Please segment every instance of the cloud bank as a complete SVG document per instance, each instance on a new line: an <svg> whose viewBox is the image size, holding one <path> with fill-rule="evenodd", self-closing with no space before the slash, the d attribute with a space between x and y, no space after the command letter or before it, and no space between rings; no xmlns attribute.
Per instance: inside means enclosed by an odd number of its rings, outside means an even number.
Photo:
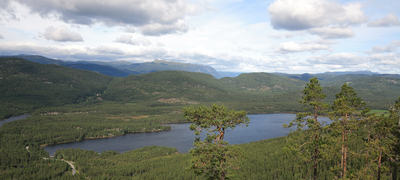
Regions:
<svg viewBox="0 0 400 180"><path fill-rule="evenodd" d="M97 23L102 23L111 26L127 26L143 28L144 34L157 35L167 33L182 32L186 28L183 28L182 23L187 15L193 13L195 10L195 6L184 0L131 0L127 1L123 0L16 0L13 2L17 2L28 7L31 12L40 14L43 17L56 16L67 23L90 25ZM0 4L2 5L3 10L12 9L11 4L12 0L1 0Z"/></svg>
<svg viewBox="0 0 400 180"><path fill-rule="evenodd" d="M349 28L327 27L324 27L320 28L314 28L309 30L310 33L313 34L317 35L325 39L333 39L346 38L353 37L354 35L353 31Z"/></svg>
<svg viewBox="0 0 400 180"><path fill-rule="evenodd" d="M286 43L281 43L279 48L279 52L286 53L301 52L310 51L308 52L323 50L327 50L330 48L326 44L310 42L303 43L289 42L284 42Z"/></svg>
<svg viewBox="0 0 400 180"><path fill-rule="evenodd" d="M400 25L400 21L398 17L397 16L393 14L390 14L386 16L376 20L369 22L368 25L370 27L383 27L398 26Z"/></svg>
<svg viewBox="0 0 400 180"><path fill-rule="evenodd" d="M272 26L276 29L295 30L304 30L314 28L327 26L331 25L340 26L346 26L354 24L359 24L365 22L366 18L364 14L361 9L361 4L357 3L349 3L343 5L332 1L326 0L276 0L268 7L268 11L271 17L271 22Z"/></svg>
<svg viewBox="0 0 400 180"><path fill-rule="evenodd" d="M43 34L44 38L48 40L50 40L62 42L69 42L67 41L74 42L78 42L83 41L83 39L81 35L79 33L75 32L72 31L65 27L54 27L50 26L52 27L48 27Z"/></svg>
<svg viewBox="0 0 400 180"><path fill-rule="evenodd" d="M115 40L115 42L126 44L132 45L147 46L151 44L152 43L148 40L143 38L136 37L132 35L122 35L118 37Z"/></svg>

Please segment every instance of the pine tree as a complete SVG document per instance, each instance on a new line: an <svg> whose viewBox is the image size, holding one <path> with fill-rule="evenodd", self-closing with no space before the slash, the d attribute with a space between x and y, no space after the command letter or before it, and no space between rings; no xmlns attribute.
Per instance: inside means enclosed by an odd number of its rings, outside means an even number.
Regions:
<svg viewBox="0 0 400 180"><path fill-rule="evenodd" d="M391 160L392 160L392 179L397 179L398 174L398 168L400 161L400 96L395 102L395 103L390 109L390 114L389 118L392 120L393 126L391 132L393 136L392 152L393 156Z"/></svg>
<svg viewBox="0 0 400 180"><path fill-rule="evenodd" d="M203 175L209 179L218 179L223 180L227 178L227 171L233 164L230 160L237 158L236 154L224 139L226 130L235 128L239 124L246 124L250 123L245 111L235 111L226 109L223 105L214 105L210 106L190 107L184 108L184 118L192 123L190 129L194 131L196 136L197 136L194 141L194 147L190 152L192 156L192 165L191 167L197 175ZM201 140L202 133L206 133L205 139Z"/></svg>
<svg viewBox="0 0 400 180"><path fill-rule="evenodd" d="M306 112L296 113L296 119L291 122L288 126L289 127L297 126L297 131L304 131L305 139L304 144L297 144L294 150L305 156L305 160L312 162L312 168L313 174L312 176L314 180L318 179L318 164L321 159L321 146L324 142L322 135L323 129L323 124L317 119L321 114L325 112L327 105L322 101L326 96L323 92L317 78L312 78L306 86L303 91L303 96L300 102L305 106Z"/></svg>
<svg viewBox="0 0 400 180"><path fill-rule="evenodd" d="M347 172L347 166L348 152L349 152L348 148L349 136L351 132L357 129L357 124L359 120L364 109L365 103L357 95L353 88L346 83L341 87L341 91L336 95L336 98L333 103L332 109L331 118L334 122L330 127L336 130L340 131L341 137L340 143L341 147L340 174L340 178L346 178Z"/></svg>
<svg viewBox="0 0 400 180"><path fill-rule="evenodd" d="M374 114L371 114L363 120L366 124L365 128L367 129L368 133L367 132L366 142L364 150L364 155L366 158L367 162L360 176L369 178L376 177L378 180L381 179L383 172L387 171L389 166L384 160L393 156L392 151L393 139L393 135L391 132L394 124L392 120L388 117L382 114L378 115Z"/></svg>

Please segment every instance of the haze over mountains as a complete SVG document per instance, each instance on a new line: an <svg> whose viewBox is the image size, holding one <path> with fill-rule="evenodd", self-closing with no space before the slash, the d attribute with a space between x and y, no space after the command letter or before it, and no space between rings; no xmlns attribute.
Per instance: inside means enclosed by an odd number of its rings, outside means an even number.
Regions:
<svg viewBox="0 0 400 180"><path fill-rule="evenodd" d="M53 59L37 55L18 55L14 56L4 56L7 57L15 57L42 64L53 64L79 69L94 71L103 74L111 76L121 77L125 77L132 74L143 74L152 72L163 71L177 71L200 72L212 75L216 77L220 77L219 73L213 68L209 66L203 65L184 63L171 62L162 60L155 60L152 62L136 63L132 63L124 61L109 62L103 61L66 61Z"/></svg>
<svg viewBox="0 0 400 180"><path fill-rule="evenodd" d="M199 72L212 75L216 78L231 77L235 77L244 72L230 72L216 71L213 67L206 65L173 62L164 60L155 60L151 62L137 63L133 63L126 61L69 61L53 59L38 55L32 55L20 54L22 55L8 56L0 56L1 57L15 57L42 64L54 64L72 68L92 71L100 73L105 75L119 77L125 77L134 74L142 74L161 71L176 71ZM349 71L329 72L313 74L306 73L300 74L292 74L273 72L270 73L306 81L312 77L318 77L319 79L323 79L343 75L366 75L377 76L400 77L400 75L394 74L381 74L365 70L366 71Z"/></svg>

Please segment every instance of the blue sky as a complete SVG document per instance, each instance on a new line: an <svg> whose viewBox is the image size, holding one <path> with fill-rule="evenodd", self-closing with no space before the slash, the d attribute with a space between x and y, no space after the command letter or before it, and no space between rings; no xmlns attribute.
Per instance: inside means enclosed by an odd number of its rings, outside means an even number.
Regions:
<svg viewBox="0 0 400 180"><path fill-rule="evenodd" d="M355 71L366 70L384 73L400 73L400 0L369 0L359 1L337 0L171 0L9 0L0 0L0 55L35 54L66 60L82 60L148 62L156 59L210 65L220 71L255 72L312 73L331 71Z"/></svg>

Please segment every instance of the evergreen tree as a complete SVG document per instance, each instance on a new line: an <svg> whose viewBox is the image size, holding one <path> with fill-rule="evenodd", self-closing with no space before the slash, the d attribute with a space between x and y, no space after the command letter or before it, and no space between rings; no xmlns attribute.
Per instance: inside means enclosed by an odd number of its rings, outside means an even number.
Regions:
<svg viewBox="0 0 400 180"><path fill-rule="evenodd" d="M228 143L224 140L225 133L227 129L232 129L242 123L247 125L249 122L246 112L229 110L222 105L214 105L210 106L190 107L184 108L184 118L192 123L190 129L194 131L196 136L194 143L194 147L190 152L192 156L192 168L197 175L203 175L209 179L218 179L222 180L227 178L227 170L233 165L231 160L237 157L233 151L230 151L231 147L227 146ZM201 141L200 134L205 133L206 137Z"/></svg>
<svg viewBox="0 0 400 180"><path fill-rule="evenodd" d="M400 161L400 96L395 102L395 103L390 109L390 116L389 116L392 121L393 124L391 132L392 132L393 137L392 152L393 156L391 160L392 160L392 179L397 179L398 174L398 168Z"/></svg>
<svg viewBox="0 0 400 180"><path fill-rule="evenodd" d="M390 158L395 154L392 154L393 136L391 132L394 124L392 120L388 117L382 114L381 115L371 114L363 120L366 124L367 134L366 143L364 149L364 156L367 161L362 171L360 172L359 177L363 177L367 179L371 179L375 177L379 180L384 172L389 173L389 164L385 160Z"/></svg>
<svg viewBox="0 0 400 180"><path fill-rule="evenodd" d="M314 180L318 179L318 164L322 157L321 154L321 146L324 142L322 135L323 129L323 124L317 118L326 110L327 104L324 103L323 100L326 96L322 91L322 89L317 78L312 78L303 90L303 94L302 99L300 102L305 106L306 112L297 113L295 120L291 121L288 127L296 126L298 131L305 130L304 135L305 142L302 145L298 144L294 147L293 147L295 151L302 152L298 154L303 155L306 161L312 162L312 168L313 174L312 176Z"/></svg>
<svg viewBox="0 0 400 180"><path fill-rule="evenodd" d="M341 136L340 143L341 147L340 174L340 178L346 178L347 172L347 166L348 152L349 152L348 148L349 136L351 132L357 130L357 124L363 112L365 104L357 95L353 88L346 83L342 85L341 90L336 96L336 98L333 103L332 109L331 118L334 122L330 127L335 130L340 131Z"/></svg>

